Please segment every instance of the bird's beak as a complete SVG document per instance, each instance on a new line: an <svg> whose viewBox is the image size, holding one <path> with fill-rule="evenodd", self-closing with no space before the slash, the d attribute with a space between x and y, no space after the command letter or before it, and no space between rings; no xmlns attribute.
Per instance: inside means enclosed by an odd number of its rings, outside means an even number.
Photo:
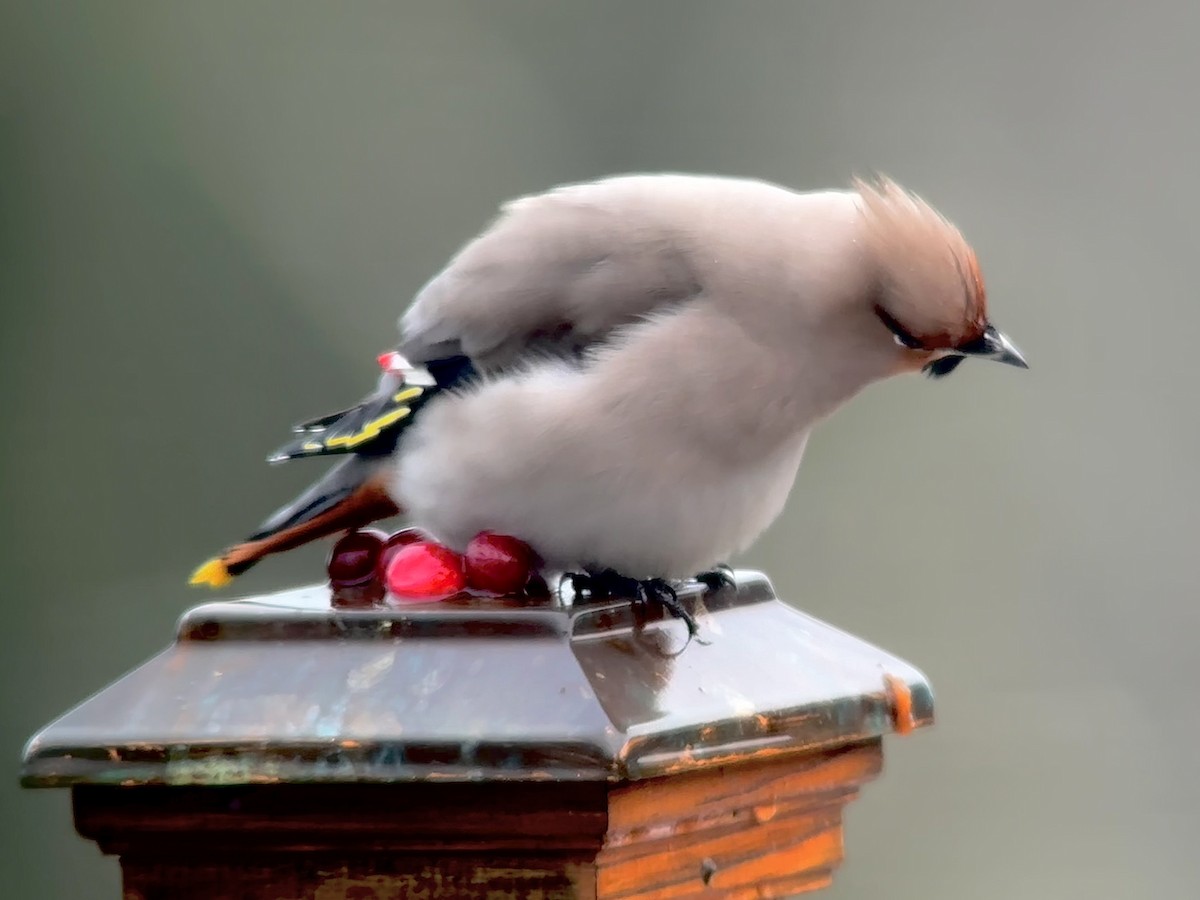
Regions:
<svg viewBox="0 0 1200 900"><path fill-rule="evenodd" d="M1030 368L1021 353L1010 339L992 325L988 325L982 336L966 345L961 346L956 350L966 357L992 360L1025 369Z"/></svg>

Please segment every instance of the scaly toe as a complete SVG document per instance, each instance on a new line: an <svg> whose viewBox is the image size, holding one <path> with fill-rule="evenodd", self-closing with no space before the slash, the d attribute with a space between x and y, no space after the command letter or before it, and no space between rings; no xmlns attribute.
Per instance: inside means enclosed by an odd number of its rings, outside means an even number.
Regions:
<svg viewBox="0 0 1200 900"><path fill-rule="evenodd" d="M736 588L736 581L734 570L728 564L719 564L711 570L699 573L694 577L696 581L706 586L710 591L718 592L726 588Z"/></svg>

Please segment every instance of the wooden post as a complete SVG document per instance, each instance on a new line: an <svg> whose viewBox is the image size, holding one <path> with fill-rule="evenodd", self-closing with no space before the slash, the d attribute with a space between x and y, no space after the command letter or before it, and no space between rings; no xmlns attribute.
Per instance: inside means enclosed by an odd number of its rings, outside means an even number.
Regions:
<svg viewBox="0 0 1200 900"><path fill-rule="evenodd" d="M700 640L689 640L683 623L620 601L570 608L551 601L472 600L366 609L332 609L325 586L199 607L184 616L172 646L41 731L27 746L22 780L30 787L71 786L77 831L121 859L126 900L241 898L327 900L423 898L718 898L782 896L827 885L842 856L841 808L880 770L882 735L932 722L932 696L925 678L908 664L779 602L763 575L739 571L735 588L681 595L702 622Z"/></svg>

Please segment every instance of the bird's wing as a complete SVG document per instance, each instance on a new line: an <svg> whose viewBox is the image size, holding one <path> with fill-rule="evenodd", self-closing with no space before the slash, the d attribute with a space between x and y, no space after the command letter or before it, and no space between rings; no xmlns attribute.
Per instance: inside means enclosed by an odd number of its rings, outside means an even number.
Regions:
<svg viewBox="0 0 1200 900"><path fill-rule="evenodd" d="M485 232L465 246L449 265L421 290L401 320L401 352L416 363L462 354L484 369L502 367L531 352L574 353L604 339L612 330L690 299L700 291L699 280L687 250L679 213L705 185L669 183L660 176L633 176L567 187L510 202Z"/></svg>
<svg viewBox="0 0 1200 900"><path fill-rule="evenodd" d="M436 393L462 385L478 375L466 357L452 357L429 362L421 371L402 360L402 369L386 369L373 393L351 407L302 422L291 429L297 436L269 457L269 462L282 462L294 459L352 453L370 457L391 453L402 430L411 423L416 412Z"/></svg>
<svg viewBox="0 0 1200 900"><path fill-rule="evenodd" d="M269 457L270 462L279 462L302 458L350 453L373 455L390 452L408 419L436 388L414 385L387 385L358 404L340 412L314 419L295 427L300 434Z"/></svg>
<svg viewBox="0 0 1200 900"><path fill-rule="evenodd" d="M293 433L299 434L324 432L331 426L343 419L358 412L364 406L364 402L336 412L313 418L297 424L292 429Z"/></svg>

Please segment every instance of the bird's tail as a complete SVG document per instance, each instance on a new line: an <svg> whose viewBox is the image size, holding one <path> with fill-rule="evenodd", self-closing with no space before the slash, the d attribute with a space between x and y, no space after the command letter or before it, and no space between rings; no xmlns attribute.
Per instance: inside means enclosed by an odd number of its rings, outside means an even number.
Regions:
<svg viewBox="0 0 1200 900"><path fill-rule="evenodd" d="M352 529L401 512L385 490L384 469L402 431L411 423L419 409L439 392L467 385L478 376L472 362L462 355L427 361L417 368L395 352L380 357L384 372L375 393L350 408L303 422L293 430L299 435L269 458L274 462L318 456L345 455L345 459L305 492L267 519L253 535L200 566L193 574L190 583L222 587L268 554L284 551L337 531Z"/></svg>
<svg viewBox="0 0 1200 900"><path fill-rule="evenodd" d="M224 586L267 555L293 548L338 531L352 529L401 512L386 490L384 478L385 457L381 459L355 455L346 458L294 500L270 516L253 534L197 568L190 580L192 585Z"/></svg>

